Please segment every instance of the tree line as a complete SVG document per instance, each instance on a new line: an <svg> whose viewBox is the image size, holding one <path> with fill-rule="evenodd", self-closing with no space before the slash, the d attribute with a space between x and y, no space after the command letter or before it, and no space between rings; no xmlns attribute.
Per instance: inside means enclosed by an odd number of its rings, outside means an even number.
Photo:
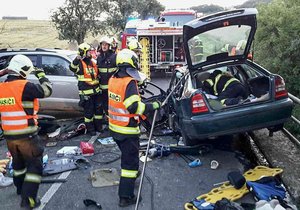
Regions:
<svg viewBox="0 0 300 210"><path fill-rule="evenodd" d="M300 66L300 60L298 57L300 54L300 16L297 14L300 9L300 4L299 0L248 0L237 8L254 7L258 8L258 26L254 44L254 57L255 61L274 73L280 74L285 80L288 91L300 98L299 68ZM147 17L157 17L165 8L156 0L66 0L65 4L54 12L51 17L52 21L59 32L60 39L75 40L81 44L88 33L92 33L92 35L104 34L115 35L124 30L127 21L129 17L135 17L143 19ZM214 5L201 5L201 6L191 8L200 13L208 14L224 10L224 8Z"/></svg>

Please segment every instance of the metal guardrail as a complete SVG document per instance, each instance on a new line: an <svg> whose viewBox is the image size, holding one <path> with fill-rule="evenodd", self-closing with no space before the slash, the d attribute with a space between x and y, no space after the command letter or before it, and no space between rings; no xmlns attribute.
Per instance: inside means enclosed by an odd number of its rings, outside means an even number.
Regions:
<svg viewBox="0 0 300 210"><path fill-rule="evenodd" d="M283 128L283 132L296 144L300 147L300 141L292 134L285 128ZM289 93L288 94L289 98L292 99L295 104L298 105L300 104L300 99L293 95ZM292 115L291 118L296 124L300 125L300 120L296 118L296 117Z"/></svg>

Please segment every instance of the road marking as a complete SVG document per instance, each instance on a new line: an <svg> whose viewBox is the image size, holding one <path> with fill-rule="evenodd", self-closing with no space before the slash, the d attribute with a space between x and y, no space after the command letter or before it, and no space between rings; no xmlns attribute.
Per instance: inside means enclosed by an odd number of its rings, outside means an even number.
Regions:
<svg viewBox="0 0 300 210"><path fill-rule="evenodd" d="M48 190L42 198L41 200L41 204L39 208L37 208L38 210L42 210L50 200L52 197L62 184L63 183L54 183ZM57 178L60 179L65 179L70 175L71 171L66 171L68 172L64 172Z"/></svg>

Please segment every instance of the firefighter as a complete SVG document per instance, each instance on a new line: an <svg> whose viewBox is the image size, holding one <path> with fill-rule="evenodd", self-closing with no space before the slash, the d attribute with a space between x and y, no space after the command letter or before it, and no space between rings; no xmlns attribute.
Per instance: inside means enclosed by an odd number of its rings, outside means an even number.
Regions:
<svg viewBox="0 0 300 210"><path fill-rule="evenodd" d="M100 87L102 91L101 97L102 103L102 111L106 116L108 112L108 81L110 77L114 74L117 69L116 64L116 55L111 49L111 40L109 37L105 36L100 41L100 47L99 54L97 58L97 66L99 71L100 79ZM107 121L102 121L105 122Z"/></svg>
<svg viewBox="0 0 300 210"><path fill-rule="evenodd" d="M69 67L71 71L72 71L76 74L78 81L78 85L80 101L79 104L84 110L84 122L86 126L87 132L89 134L92 136L96 135L96 131L101 133L102 129L102 119L103 115L101 103L101 90L99 84L99 77L98 69L96 63L92 59L90 52L91 46L87 43L83 43L78 46L78 54L76 58L72 62Z"/></svg>
<svg viewBox="0 0 300 210"><path fill-rule="evenodd" d="M111 48L113 52L117 54L119 50L118 47L118 41L115 37L111 37Z"/></svg>
<svg viewBox="0 0 300 210"><path fill-rule="evenodd" d="M122 49L117 55L117 59L118 71L110 78L108 86L109 88L109 129L111 134L121 151L121 176L119 186L119 206L123 207L137 203L136 202L136 197L134 194L134 187L138 172L139 166L139 139L140 131L139 124L141 116L144 114L150 113L154 110L160 108L160 102L146 103L142 103L137 83L141 79L137 70L138 62L138 57L134 52L128 49Z"/></svg>
<svg viewBox="0 0 300 210"><path fill-rule="evenodd" d="M33 72L38 79L40 84L36 84L29 82L26 78L34 69L33 65L30 59L23 55L15 55L11 60L8 66L5 70L8 76L5 82L0 84L0 105L1 121L4 137L6 139L8 148L12 156L13 160L12 166L14 171L13 174L13 182L17 189L17 194L22 196L21 207L31 209L40 205L40 201L37 197L39 185L40 185L43 168L42 158L44 150L41 139L38 134L38 128L37 115L39 108L38 98L42 98L49 97L52 93L52 85L45 75L44 71L40 69L37 69Z"/></svg>
<svg viewBox="0 0 300 210"><path fill-rule="evenodd" d="M203 57L203 44L202 42L198 37L195 41L194 52L194 56L195 62L199 62L202 61Z"/></svg>
<svg viewBox="0 0 300 210"><path fill-rule="evenodd" d="M246 89L242 83L228 72L224 72L224 73L220 70L215 70L214 72L210 74L209 78L204 81L203 85L203 89L208 93L217 96L223 105L232 105L237 104L242 100L247 98L248 97L248 93Z"/></svg>
<svg viewBox="0 0 300 210"><path fill-rule="evenodd" d="M127 48L133 51L139 56L141 52L142 48L142 46L138 41L137 39L133 39L129 41L127 46L129 47Z"/></svg>

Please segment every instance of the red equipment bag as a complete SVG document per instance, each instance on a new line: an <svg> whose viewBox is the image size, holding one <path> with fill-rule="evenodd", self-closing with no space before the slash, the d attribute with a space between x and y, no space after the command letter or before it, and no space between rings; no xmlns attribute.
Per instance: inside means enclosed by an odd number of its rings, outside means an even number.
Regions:
<svg viewBox="0 0 300 210"><path fill-rule="evenodd" d="M94 155L94 149L93 144L92 144L88 142L82 142L81 140L80 144L80 148L82 152L83 156L90 156Z"/></svg>

